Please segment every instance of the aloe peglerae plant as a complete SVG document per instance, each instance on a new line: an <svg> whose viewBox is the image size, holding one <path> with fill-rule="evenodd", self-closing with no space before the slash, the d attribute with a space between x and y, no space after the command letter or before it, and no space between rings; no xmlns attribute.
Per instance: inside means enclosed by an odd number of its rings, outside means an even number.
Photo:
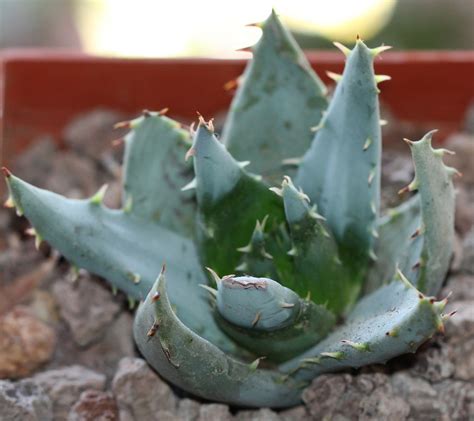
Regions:
<svg viewBox="0 0 474 421"><path fill-rule="evenodd" d="M401 205L380 217L381 125L378 100L378 83L389 78L373 74L373 59L389 47L369 48L359 38L352 50L335 43L347 57L343 75L332 75L338 84L329 102L325 87L312 70L293 39L273 13L261 26L264 33L244 74L219 141L212 125L201 117L196 131L188 130L159 112L144 112L140 118L120 124L131 129L125 140L122 210L110 210L102 204L105 188L87 200L72 200L31 186L4 169L10 193L8 203L31 221L38 241L46 240L75 265L106 278L112 285L128 294L131 301L140 300L134 324L134 339L145 358L162 376L178 386L204 398L246 406L286 407L298 403L303 387L318 374L385 361L402 353L413 352L443 326L445 301L434 298L446 275L451 257L453 238L454 193L452 178L457 171L442 164L443 149L432 149L432 131L418 141L408 141L415 167L415 178L404 190L418 192Z"/></svg>

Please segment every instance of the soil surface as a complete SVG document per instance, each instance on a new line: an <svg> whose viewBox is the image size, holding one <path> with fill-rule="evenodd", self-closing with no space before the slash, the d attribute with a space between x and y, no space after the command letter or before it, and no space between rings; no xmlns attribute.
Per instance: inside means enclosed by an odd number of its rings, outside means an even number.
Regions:
<svg viewBox="0 0 474 421"><path fill-rule="evenodd" d="M456 238L455 254L447 282L440 296L452 291L448 311L458 311L446 324L445 335L439 334L415 354L400 357L383 366L373 366L350 372L320 376L306 389L301 406L278 412L269 409L241 410L194 399L164 382L146 363L135 348L131 334L133 315L121 293L115 296L104 281L84 272L72 273L67 262L43 243L37 252L33 239L26 233L29 226L25 219L16 217L11 209L0 209L0 379L0 420L220 420L398 420L474 420L474 136L467 131L454 134L443 144L458 153L449 157L448 164L459 169L465 176L457 181ZM41 138L17 160L13 168L18 175L34 184L71 197L83 198L93 194L107 181L109 187L106 199L107 206L118 207L120 203L120 175L121 147L111 147L111 140L123 134L110 128L125 116L107 110L97 110L79 117L65 129L62 140L67 147L59 149L49 137ZM401 199L396 192L411 181L414 172L407 147L386 149L383 158L383 203L385 208L395 206Z"/></svg>

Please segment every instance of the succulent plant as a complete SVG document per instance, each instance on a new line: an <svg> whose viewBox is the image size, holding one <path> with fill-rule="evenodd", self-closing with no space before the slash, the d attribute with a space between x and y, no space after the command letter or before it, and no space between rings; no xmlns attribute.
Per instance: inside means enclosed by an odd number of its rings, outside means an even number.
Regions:
<svg viewBox="0 0 474 421"><path fill-rule="evenodd" d="M377 84L389 78L374 74L373 59L389 47L369 48L358 38L353 49L335 43L347 58L343 75L330 74L338 83L329 102L326 89L274 12L261 26L263 32L239 85L220 141L211 123L201 117L196 130L188 129L159 112L145 112L138 118L118 125L131 128L125 140L122 208L116 211L103 206L104 188L87 200L72 200L35 187L5 171L10 193L9 204L31 221L38 241L46 240L76 266L101 276L130 297L131 303L140 300L134 324L134 338L142 354L159 373L175 385L207 399L252 407L285 407L298 403L304 386L320 373L385 362L392 357L415 350L443 326L445 301L434 298L446 275L452 254L454 194L452 178L457 171L442 164L443 149L432 149L432 131L418 141L408 141L415 167L415 178L403 191L418 192L404 203L380 217L381 133Z"/></svg>

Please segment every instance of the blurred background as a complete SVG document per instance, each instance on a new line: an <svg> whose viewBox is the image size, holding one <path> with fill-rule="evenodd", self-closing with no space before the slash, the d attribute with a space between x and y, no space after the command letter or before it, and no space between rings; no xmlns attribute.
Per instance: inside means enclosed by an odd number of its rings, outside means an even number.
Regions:
<svg viewBox="0 0 474 421"><path fill-rule="evenodd" d="M418 49L474 49L474 0L257 0L222 1L210 0L189 1L179 0L168 1L156 0L0 0L0 48L17 47L55 47L82 50L89 53L113 56L144 57L208 56L235 57L243 54L234 50L251 45L258 39L260 32L257 28L244 26L249 23L262 21L273 6L294 32L301 45L306 48L329 48L334 40L351 43L358 32L362 38L374 44L383 42L399 50Z"/></svg>

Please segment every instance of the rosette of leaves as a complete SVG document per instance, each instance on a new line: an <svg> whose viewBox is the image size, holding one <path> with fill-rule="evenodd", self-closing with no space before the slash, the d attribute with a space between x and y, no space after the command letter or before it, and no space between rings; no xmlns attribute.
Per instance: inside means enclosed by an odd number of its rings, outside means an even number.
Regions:
<svg viewBox="0 0 474 421"><path fill-rule="evenodd" d="M377 85L389 77L374 74L374 58L389 47L369 48L359 38L352 49L335 43L347 57L343 75L330 74L338 82L330 102L325 87L274 12L261 26L263 34L241 79L220 140L211 123L201 118L196 131L189 130L161 113L145 112L140 118L120 124L131 129L125 140L122 209L113 211L102 204L105 188L87 200L71 200L28 184L5 170L10 196L8 204L30 220L38 241L46 240L76 266L101 276L140 303L135 317L134 338L143 356L164 378L183 389L206 399L251 407L283 407L296 404L305 385L318 374L385 361L402 353L413 352L443 326L445 301L434 298L446 276L452 252L454 196L452 178L457 171L442 164L443 149L432 149L432 131L418 141L408 141L417 175L404 191L417 192L404 203L380 217L381 129Z"/></svg>

